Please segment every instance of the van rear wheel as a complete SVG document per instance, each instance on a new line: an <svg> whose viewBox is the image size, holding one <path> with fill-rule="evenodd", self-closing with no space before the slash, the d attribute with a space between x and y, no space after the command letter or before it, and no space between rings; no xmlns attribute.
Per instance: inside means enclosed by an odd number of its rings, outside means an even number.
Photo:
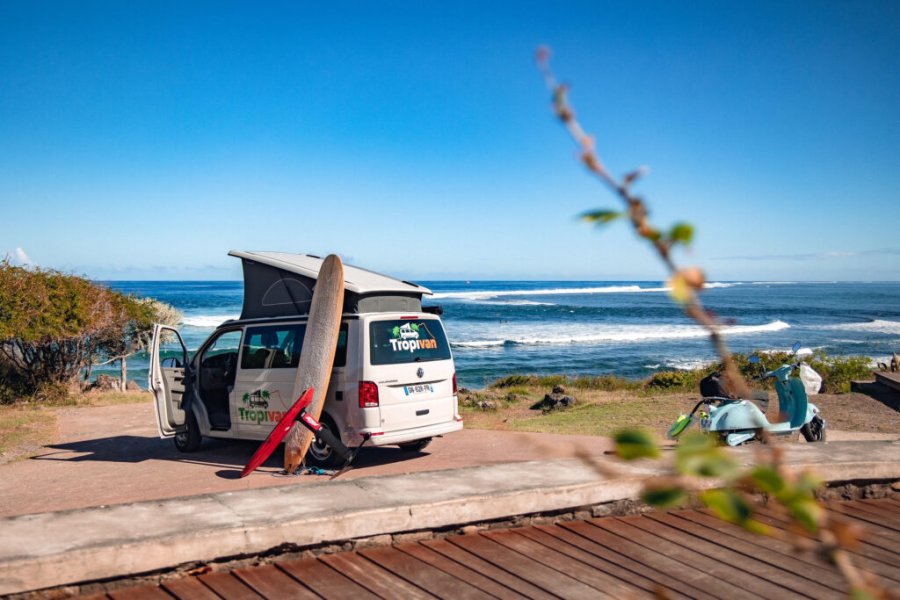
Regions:
<svg viewBox="0 0 900 600"><path fill-rule="evenodd" d="M340 465L340 459L334 451L331 446L314 438L305 457L305 462L307 466L313 466L323 468L333 468ZM330 417L323 415L320 421L321 425L338 436L336 427Z"/></svg>
<svg viewBox="0 0 900 600"><path fill-rule="evenodd" d="M405 452L420 452L431 443L432 439L433 438L429 437L407 443L399 444L400 449Z"/></svg>

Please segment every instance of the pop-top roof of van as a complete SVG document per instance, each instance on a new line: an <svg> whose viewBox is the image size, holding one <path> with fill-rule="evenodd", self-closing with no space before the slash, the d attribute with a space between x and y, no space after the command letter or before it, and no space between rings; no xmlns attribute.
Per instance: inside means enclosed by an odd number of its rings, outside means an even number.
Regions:
<svg viewBox="0 0 900 600"><path fill-rule="evenodd" d="M246 251L230 250L229 255L242 259L244 276L244 304L241 319L266 317L304 315L308 312L313 287L324 259L313 255L278 252ZM431 290L422 286L361 268L345 264L343 268L345 284L345 313L376 312L391 310L420 310L422 296L432 294Z"/></svg>
<svg viewBox="0 0 900 600"><path fill-rule="evenodd" d="M362 268L344 264L343 267L346 290L361 294L365 294L377 292L410 292L429 295L433 292L429 289L414 283L400 280L395 278ZM282 252L241 251L232 250L227 254L243 259L247 259L284 270L293 273L316 279L324 259L310 254L298 254Z"/></svg>

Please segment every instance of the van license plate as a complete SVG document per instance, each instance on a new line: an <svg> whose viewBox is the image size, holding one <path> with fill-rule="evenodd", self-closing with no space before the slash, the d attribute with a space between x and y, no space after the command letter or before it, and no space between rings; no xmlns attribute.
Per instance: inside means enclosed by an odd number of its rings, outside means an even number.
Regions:
<svg viewBox="0 0 900 600"><path fill-rule="evenodd" d="M407 396L415 394L429 393L434 391L432 384L419 384L421 385L405 386L404 388L404 392Z"/></svg>

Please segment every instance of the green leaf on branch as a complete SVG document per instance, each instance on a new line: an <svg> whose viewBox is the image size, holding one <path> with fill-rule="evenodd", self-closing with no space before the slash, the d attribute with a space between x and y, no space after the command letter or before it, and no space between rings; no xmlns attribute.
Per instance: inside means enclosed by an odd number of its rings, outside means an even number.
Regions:
<svg viewBox="0 0 900 600"><path fill-rule="evenodd" d="M586 212L580 215L581 220L598 225L603 225L615 220L624 216L624 213L620 211L608 210L598 210Z"/></svg>
<svg viewBox="0 0 900 600"><path fill-rule="evenodd" d="M694 227L688 223L676 223L671 229L668 236L670 241L674 244L679 244L690 245L692 241L694 232Z"/></svg>
<svg viewBox="0 0 900 600"><path fill-rule="evenodd" d="M754 468L749 474L750 481L761 491L774 496L780 494L786 485L784 479L778 470L768 465L761 465Z"/></svg>
<svg viewBox="0 0 900 600"><path fill-rule="evenodd" d="M639 429L625 429L615 432L614 438L616 455L625 460L632 460L640 458L657 458L660 454L658 446L651 433L645 430Z"/></svg>
<svg viewBox="0 0 900 600"><path fill-rule="evenodd" d="M690 476L703 477L712 477L728 479L735 479L740 473L740 463L716 444L712 437L701 433L695 433L682 439L676 448L675 466L679 473Z"/></svg>
<svg viewBox="0 0 900 600"><path fill-rule="evenodd" d="M735 524L742 525L751 519L752 513L752 508L748 501L735 490L730 488L726 489L716 489L703 492L700 496L701 501L717 515L721 519Z"/></svg>
<svg viewBox="0 0 900 600"><path fill-rule="evenodd" d="M813 498L798 498L786 505L792 517L804 527L808 532L815 533L818 531L819 525L823 512L823 508Z"/></svg>
<svg viewBox="0 0 900 600"><path fill-rule="evenodd" d="M688 498L688 494L685 489L678 487L662 487L658 488L649 488L645 489L642 495L643 501L649 505L659 508L665 509L670 508L684 504Z"/></svg>

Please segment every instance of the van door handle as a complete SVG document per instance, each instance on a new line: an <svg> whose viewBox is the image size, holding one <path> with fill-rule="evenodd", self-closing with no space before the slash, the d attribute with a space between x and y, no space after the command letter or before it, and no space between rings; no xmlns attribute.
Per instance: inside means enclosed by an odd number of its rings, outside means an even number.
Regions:
<svg viewBox="0 0 900 600"><path fill-rule="evenodd" d="M430 411L430 409L422 409L424 410L420 410L416 411L416 416L422 416L427 415Z"/></svg>

